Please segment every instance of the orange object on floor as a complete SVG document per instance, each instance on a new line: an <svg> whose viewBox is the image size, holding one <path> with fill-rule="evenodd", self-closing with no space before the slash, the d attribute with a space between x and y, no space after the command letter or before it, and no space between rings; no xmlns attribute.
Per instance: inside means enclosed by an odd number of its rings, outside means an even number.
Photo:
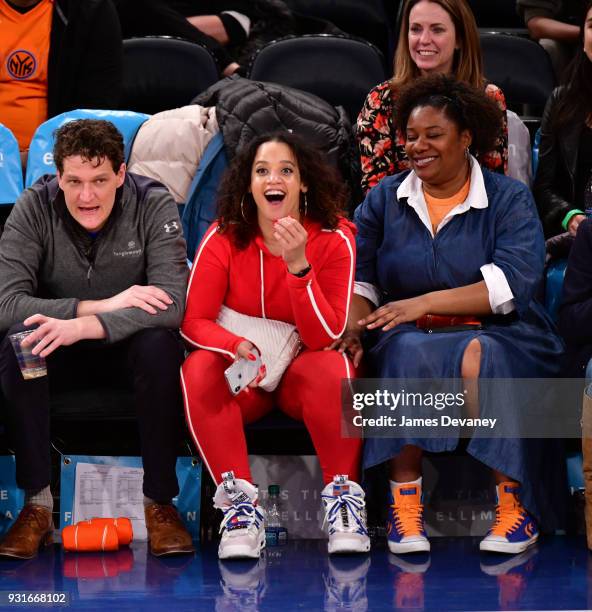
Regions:
<svg viewBox="0 0 592 612"><path fill-rule="evenodd" d="M78 524L83 524L102 525L109 524L114 525L117 531L120 546L125 546L130 544L133 538L133 527L130 519L126 517L110 518L104 518L94 517L86 521L79 522Z"/></svg>
<svg viewBox="0 0 592 612"><path fill-rule="evenodd" d="M63 568L64 578L100 579L118 576L121 572L128 572L132 570L134 563L133 551L129 548L124 548L113 553L106 554L99 552L72 553L63 556Z"/></svg>
<svg viewBox="0 0 592 612"><path fill-rule="evenodd" d="M117 551L119 547L119 540L116 527L112 524L104 524L98 525L79 523L76 525L65 527L62 531L62 543L65 551Z"/></svg>

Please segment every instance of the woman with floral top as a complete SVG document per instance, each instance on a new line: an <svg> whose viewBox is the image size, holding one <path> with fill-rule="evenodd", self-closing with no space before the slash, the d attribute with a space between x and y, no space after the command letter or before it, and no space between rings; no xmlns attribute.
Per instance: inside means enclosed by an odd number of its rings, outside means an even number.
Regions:
<svg viewBox="0 0 592 612"><path fill-rule="evenodd" d="M396 119L393 115L393 108L400 88L419 76L434 73L449 74L476 87L483 87L487 95L493 99L504 113L502 125L494 149L478 158L482 166L494 172L507 173L508 157L508 138L505 97L501 89L484 79L478 31L473 14L465 0L408 0L404 8L400 35L395 57L393 78L378 85L370 91L357 120L357 134L362 166L362 188L365 193L384 177L410 168L404 148L404 138L396 129Z"/></svg>

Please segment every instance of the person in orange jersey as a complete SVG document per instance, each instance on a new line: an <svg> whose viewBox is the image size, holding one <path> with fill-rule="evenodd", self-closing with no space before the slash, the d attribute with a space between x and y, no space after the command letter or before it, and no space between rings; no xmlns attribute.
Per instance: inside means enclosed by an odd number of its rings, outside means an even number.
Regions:
<svg viewBox="0 0 592 612"><path fill-rule="evenodd" d="M16 137L21 151L25 152L38 125L51 117L66 111L79 108L118 108L122 79L122 38L118 17L111 0L0 0L0 122L12 130Z"/></svg>

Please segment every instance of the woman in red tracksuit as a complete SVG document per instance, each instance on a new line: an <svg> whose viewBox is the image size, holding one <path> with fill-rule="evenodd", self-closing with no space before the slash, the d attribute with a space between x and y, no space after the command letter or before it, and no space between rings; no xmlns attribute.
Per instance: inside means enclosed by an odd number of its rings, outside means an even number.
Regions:
<svg viewBox="0 0 592 612"><path fill-rule="evenodd" d="M352 292L355 266L354 226L339 214L345 202L345 189L319 153L289 132L278 132L255 140L236 158L224 178L219 193L219 220L210 227L197 250L190 280L182 335L194 350L182 366L182 382L187 420L192 436L214 480L220 484L213 503L224 511L219 558L258 557L264 544L263 511L257 504L257 489L252 485L243 425L259 419L276 405L290 416L305 423L318 454L326 486L322 494L329 527L329 552L364 552L370 549L365 523L364 492L357 483L362 440L341 437L341 381L354 375L353 366L345 354L327 349L345 330ZM294 323L305 348L286 369L276 390L271 394L256 387L263 373L246 389L233 397L224 378L224 372L235 359L253 359L255 347L247 338L240 337L215 323L222 305L246 315Z"/></svg>

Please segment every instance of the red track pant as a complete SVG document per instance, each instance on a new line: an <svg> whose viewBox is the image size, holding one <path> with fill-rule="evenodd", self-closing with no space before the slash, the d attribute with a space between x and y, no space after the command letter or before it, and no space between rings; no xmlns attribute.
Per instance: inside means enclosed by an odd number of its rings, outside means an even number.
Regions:
<svg viewBox="0 0 592 612"><path fill-rule="evenodd" d="M325 483L330 482L335 474L347 474L351 480L359 480L362 439L341 438L341 380L354 375L353 365L344 355L334 351L304 351L290 364L274 393L252 388L233 397L224 378L224 371L229 365L228 359L218 353L206 350L196 350L189 355L182 368L182 384L187 422L194 441L215 482L219 483L223 472L232 470L236 477L251 481L251 476L243 425L256 421L272 410L275 404L290 417L303 421L310 434L319 459Z"/></svg>

